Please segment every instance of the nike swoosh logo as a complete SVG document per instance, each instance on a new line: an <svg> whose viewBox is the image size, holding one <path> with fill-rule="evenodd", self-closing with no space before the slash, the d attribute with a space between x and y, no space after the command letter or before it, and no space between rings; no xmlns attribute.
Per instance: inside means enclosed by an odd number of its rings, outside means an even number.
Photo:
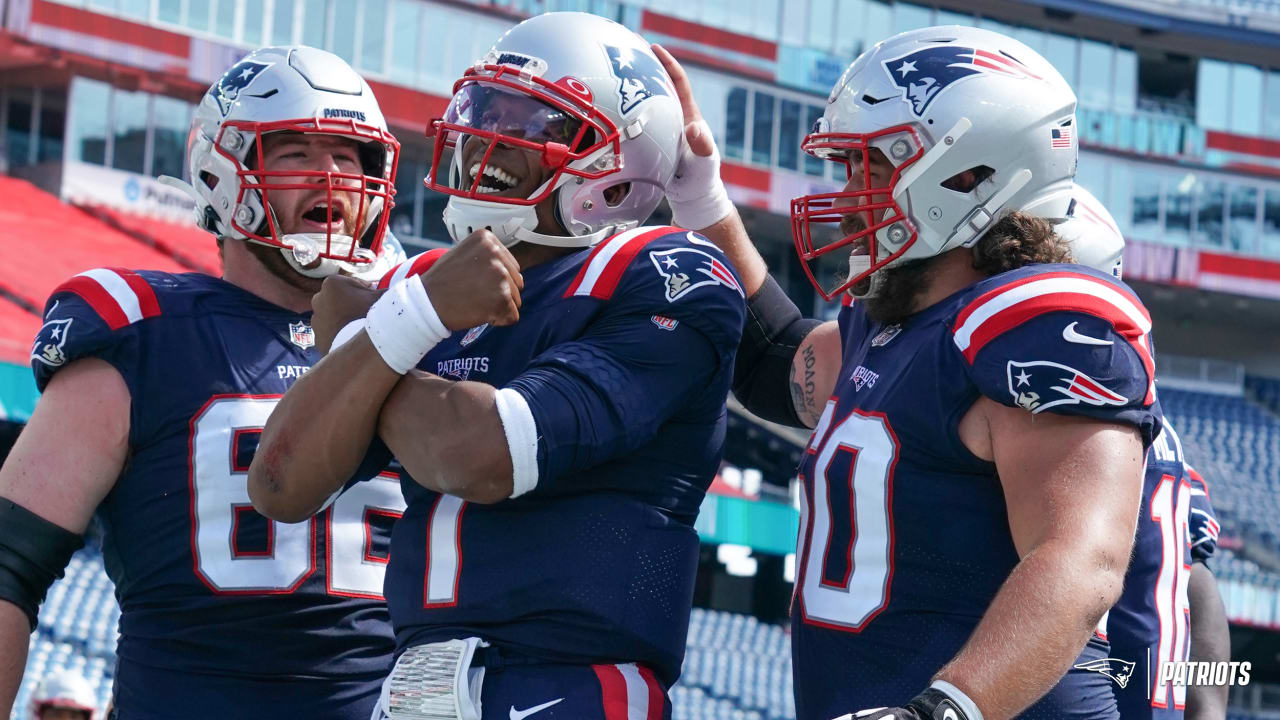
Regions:
<svg viewBox="0 0 1280 720"><path fill-rule="evenodd" d="M1075 330L1077 323L1073 322L1064 328L1063 333L1063 337L1066 341L1079 344L1106 346L1112 345L1113 341L1096 338L1081 334Z"/></svg>
<svg viewBox="0 0 1280 720"><path fill-rule="evenodd" d="M523 710L517 710L514 706L510 706L509 715L510 720L524 720L524 718L549 708L563 701L565 698L560 698Z"/></svg>
<svg viewBox="0 0 1280 720"><path fill-rule="evenodd" d="M950 708L946 708L944 711L943 720L958 720L958 717L955 711Z"/></svg>

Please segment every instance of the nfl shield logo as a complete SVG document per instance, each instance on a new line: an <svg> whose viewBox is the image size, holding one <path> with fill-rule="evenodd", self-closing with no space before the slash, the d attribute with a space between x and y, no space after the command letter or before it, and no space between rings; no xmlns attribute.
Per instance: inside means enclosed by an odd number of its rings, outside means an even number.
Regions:
<svg viewBox="0 0 1280 720"><path fill-rule="evenodd" d="M880 347L886 345L898 335L902 329L900 324L892 324L887 326L878 334L874 337L871 343L871 347Z"/></svg>
<svg viewBox="0 0 1280 720"><path fill-rule="evenodd" d="M479 326L474 327L469 330L460 341L460 346L464 347L475 341L488 327L488 322Z"/></svg>
<svg viewBox="0 0 1280 720"><path fill-rule="evenodd" d="M314 332L311 326L300 321L289 325L290 341L301 349L307 349L315 346L315 342Z"/></svg>

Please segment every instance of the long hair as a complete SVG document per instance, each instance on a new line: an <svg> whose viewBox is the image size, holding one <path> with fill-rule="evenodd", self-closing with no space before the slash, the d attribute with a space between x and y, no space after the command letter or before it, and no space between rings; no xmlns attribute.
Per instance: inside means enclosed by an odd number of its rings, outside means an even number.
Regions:
<svg viewBox="0 0 1280 720"><path fill-rule="evenodd" d="M973 249L973 268L988 277L1032 264L1045 263L1068 263L1074 261L1068 243L1054 232L1053 226L1046 220L1019 212L1013 212L1002 219L983 235Z"/></svg>

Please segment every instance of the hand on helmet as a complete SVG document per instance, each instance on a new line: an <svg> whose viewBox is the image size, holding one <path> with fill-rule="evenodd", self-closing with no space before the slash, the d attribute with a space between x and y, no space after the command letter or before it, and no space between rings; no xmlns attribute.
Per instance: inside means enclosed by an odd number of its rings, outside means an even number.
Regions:
<svg viewBox="0 0 1280 720"><path fill-rule="evenodd" d="M513 324L518 321L523 283L518 262L491 231L481 229L472 233L442 256L422 278L432 305L444 326L451 331L467 329L487 323L500 326Z"/></svg>
<svg viewBox="0 0 1280 720"><path fill-rule="evenodd" d="M317 347L322 354L327 354L338 331L352 321L365 316L369 308L385 291L375 289L363 280L343 275L331 275L324 280L320 292L312 297L313 316L311 321Z"/></svg>
<svg viewBox="0 0 1280 720"><path fill-rule="evenodd" d="M734 209L720 177L720 156L709 126L703 118L697 105L687 76L677 61L661 45L652 45L653 50L670 76L681 104L684 118L684 131L674 177L666 189L667 198L672 209L674 224L688 229L702 230L724 219Z"/></svg>

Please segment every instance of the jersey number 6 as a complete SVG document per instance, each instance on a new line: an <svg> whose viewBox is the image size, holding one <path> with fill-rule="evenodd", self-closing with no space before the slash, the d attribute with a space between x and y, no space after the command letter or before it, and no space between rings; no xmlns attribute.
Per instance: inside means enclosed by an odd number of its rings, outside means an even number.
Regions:
<svg viewBox="0 0 1280 720"><path fill-rule="evenodd" d="M242 434L259 433L281 396L263 396L221 396L213 398L191 421L190 489L192 497L192 545L196 575L216 594L277 594L294 592L323 562L328 594L381 599L386 560L371 552L373 534L367 522L370 514L400 516L405 507L397 481L383 476L353 486L333 500L330 507L304 523L270 522L265 550L242 550L236 546L239 522L255 515L247 490L248 457L238 451ZM317 558L316 521L320 522L326 537L327 557Z"/></svg>

